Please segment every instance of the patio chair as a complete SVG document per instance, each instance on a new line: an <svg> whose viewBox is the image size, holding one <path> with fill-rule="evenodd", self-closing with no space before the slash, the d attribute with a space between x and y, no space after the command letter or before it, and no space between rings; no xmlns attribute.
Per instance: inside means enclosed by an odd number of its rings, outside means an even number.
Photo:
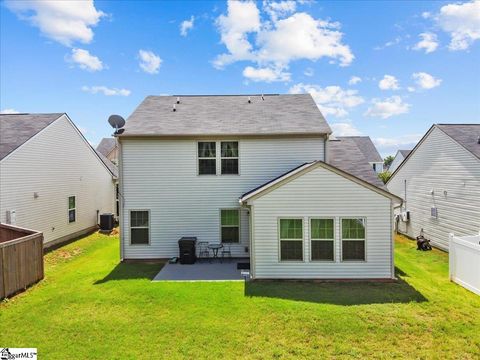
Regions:
<svg viewBox="0 0 480 360"><path fill-rule="evenodd" d="M230 259L232 257L231 248L231 244L229 243L224 243L222 249L221 248L221 253L222 259L225 258L225 254L226 256L227 254Z"/></svg>
<svg viewBox="0 0 480 360"><path fill-rule="evenodd" d="M210 256L210 251L208 247L209 243L206 241L201 241L197 243L198 249L198 256L199 260L202 259L208 259Z"/></svg>

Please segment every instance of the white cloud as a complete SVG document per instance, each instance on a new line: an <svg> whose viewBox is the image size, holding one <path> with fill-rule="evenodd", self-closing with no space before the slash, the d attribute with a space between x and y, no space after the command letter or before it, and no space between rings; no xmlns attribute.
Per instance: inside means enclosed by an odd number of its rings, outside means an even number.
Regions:
<svg viewBox="0 0 480 360"><path fill-rule="evenodd" d="M324 116L331 115L335 117L343 117L348 115L348 109L353 108L363 103L364 99L358 95L358 91L349 89L345 90L338 86L328 86L323 88L317 85L312 85L300 83L293 86L289 89L289 93L295 94L302 93L310 93Z"/></svg>
<svg viewBox="0 0 480 360"><path fill-rule="evenodd" d="M408 113L409 109L411 105L407 103L404 103L400 96L393 96L383 100L377 99L373 99L372 102L373 105L366 111L365 116L376 117L381 117L382 119L386 119L393 116Z"/></svg>
<svg viewBox="0 0 480 360"><path fill-rule="evenodd" d="M292 61L303 59L314 61L326 57L338 62L342 66L347 66L353 61L354 57L349 47L341 42L343 35L339 30L339 23L314 19L311 15L303 12L291 13L295 11L296 4L292 1L270 2L264 2L264 10L271 18L262 22L260 12L255 3L250 1L242 2L233 0L228 2L227 14L220 15L216 20L216 24L221 36L221 41L226 47L228 52L217 56L213 63L215 67L220 68L237 61L250 61L256 63L258 68L281 69L280 72L285 72Z"/></svg>
<svg viewBox="0 0 480 360"><path fill-rule="evenodd" d="M74 48L71 52L71 55L66 60L76 64L82 69L92 72L99 71L105 68L101 60L97 57L93 55L87 50Z"/></svg>
<svg viewBox="0 0 480 360"><path fill-rule="evenodd" d="M431 17L431 13L429 12L422 12L421 16L423 17L421 18L427 19Z"/></svg>
<svg viewBox="0 0 480 360"><path fill-rule="evenodd" d="M1 109L0 114L16 114L20 113L20 112L12 108L6 108L2 110Z"/></svg>
<svg viewBox="0 0 480 360"><path fill-rule="evenodd" d="M410 86L408 88L407 86L407 91L410 92L415 92L416 89L414 87Z"/></svg>
<svg viewBox="0 0 480 360"><path fill-rule="evenodd" d="M284 17L296 11L296 2L292 0L281 1L275 2L277 1L273 1L263 0L263 8L266 13L270 16L273 21L277 21L278 18Z"/></svg>
<svg viewBox="0 0 480 360"><path fill-rule="evenodd" d="M439 44L437 39L437 35L433 33L428 32L424 33L418 34L421 39L413 48L415 50L425 50L425 53L429 53L434 52L437 48Z"/></svg>
<svg viewBox="0 0 480 360"><path fill-rule="evenodd" d="M377 148L383 153L395 153L396 150L401 149L406 149L404 148L410 149L414 147L422 137L422 134L409 134L393 138L386 138L382 137L374 138L372 140Z"/></svg>
<svg viewBox="0 0 480 360"><path fill-rule="evenodd" d="M436 18L437 23L445 32L449 33L451 40L449 45L449 49L454 51L459 50L466 50L472 45L474 41L480 39L480 0L468 2L460 4L455 3L446 5L441 8L439 13Z"/></svg>
<svg viewBox="0 0 480 360"><path fill-rule="evenodd" d="M248 65L243 71L243 76L250 80L257 82L261 81L265 82L286 81L290 81L290 73L285 72L280 68L254 68Z"/></svg>
<svg viewBox="0 0 480 360"><path fill-rule="evenodd" d="M189 31L194 28L194 20L195 20L194 16L191 16L190 20L185 20L181 23L180 28L180 34L185 37L187 36Z"/></svg>
<svg viewBox="0 0 480 360"><path fill-rule="evenodd" d="M313 76L315 72L313 71L315 70L309 67L304 70L304 75L309 77Z"/></svg>
<svg viewBox="0 0 480 360"><path fill-rule="evenodd" d="M383 79L379 81L378 85L380 89L385 90L397 90L400 88L398 83L398 79L395 78L397 77L390 75L384 75Z"/></svg>
<svg viewBox="0 0 480 360"><path fill-rule="evenodd" d="M423 89L431 89L440 85L442 81L441 79L438 79L427 73L423 72L413 73L412 77L415 81L418 86Z"/></svg>
<svg viewBox="0 0 480 360"><path fill-rule="evenodd" d="M157 74L162 62L162 59L157 55L151 51L143 50L139 50L139 57L140 61L139 65L142 70L147 73L152 74Z"/></svg>
<svg viewBox="0 0 480 360"><path fill-rule="evenodd" d="M75 42L90 43L94 35L92 29L100 20L106 14L101 11L96 9L92 0L78 1L37 1L33 0L29 1L15 1L11 0L6 2L6 6L18 15L22 19L29 21L33 25L38 27L45 36L67 46L71 46Z"/></svg>
<svg viewBox="0 0 480 360"><path fill-rule="evenodd" d="M357 76L353 76L349 79L348 84L351 85L355 85L361 82L363 80L359 77Z"/></svg>
<svg viewBox="0 0 480 360"><path fill-rule="evenodd" d="M131 93L131 91L126 89L110 88L109 88L105 86L83 86L81 91L88 92L93 94L97 94L100 93L106 96L129 96Z"/></svg>
<svg viewBox="0 0 480 360"><path fill-rule="evenodd" d="M251 2L229 1L228 6L227 15L221 15L216 19L216 24L221 34L221 41L226 47L229 53L219 55L213 63L218 69L230 63L241 60L253 60L254 56L251 54L252 46L249 41L247 35L252 32L256 32L260 30L260 13L255 3Z"/></svg>
<svg viewBox="0 0 480 360"><path fill-rule="evenodd" d="M332 129L334 137L335 136L355 136L362 135L362 133L355 127L350 123L334 123L329 125Z"/></svg>
<svg viewBox="0 0 480 360"><path fill-rule="evenodd" d="M381 50L388 47L399 44L402 40L403 39L399 36L393 40L389 41L384 44L383 45L374 47L374 50Z"/></svg>

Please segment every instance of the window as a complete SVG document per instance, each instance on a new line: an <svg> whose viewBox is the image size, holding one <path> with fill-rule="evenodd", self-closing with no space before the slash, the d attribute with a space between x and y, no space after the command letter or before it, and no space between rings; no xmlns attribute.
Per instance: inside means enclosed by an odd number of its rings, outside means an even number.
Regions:
<svg viewBox="0 0 480 360"><path fill-rule="evenodd" d="M72 196L68 197L68 219L69 223L75 222L76 220L76 198L75 196Z"/></svg>
<svg viewBox="0 0 480 360"><path fill-rule="evenodd" d="M365 232L365 219L361 218L345 218L341 220L342 222L342 261L365 261L365 238L366 240Z"/></svg>
<svg viewBox="0 0 480 360"><path fill-rule="evenodd" d="M221 142L221 174L238 174L238 162L239 164L238 155L238 142L231 141L227 142Z"/></svg>
<svg viewBox="0 0 480 360"><path fill-rule="evenodd" d="M221 209L221 239L222 243L239 243L239 233L240 215L240 211L237 209Z"/></svg>
<svg viewBox="0 0 480 360"><path fill-rule="evenodd" d="M130 211L130 223L131 235L130 242L132 245L136 245L149 244L149 210L142 210L140 211Z"/></svg>
<svg viewBox="0 0 480 360"><path fill-rule="evenodd" d="M334 219L311 219L310 224L311 253L311 261L334 261Z"/></svg>
<svg viewBox="0 0 480 360"><path fill-rule="evenodd" d="M303 261L303 219L280 219L279 222L280 253L280 261Z"/></svg>
<svg viewBox="0 0 480 360"><path fill-rule="evenodd" d="M198 175L216 175L216 142L198 142Z"/></svg>

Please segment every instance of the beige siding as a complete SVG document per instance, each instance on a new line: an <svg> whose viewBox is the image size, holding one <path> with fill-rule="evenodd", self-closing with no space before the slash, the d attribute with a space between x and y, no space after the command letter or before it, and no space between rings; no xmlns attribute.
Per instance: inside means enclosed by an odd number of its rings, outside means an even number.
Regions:
<svg viewBox="0 0 480 360"><path fill-rule="evenodd" d="M408 161L403 164L388 184L388 189L393 193L405 199L405 179L407 184L407 208L410 212L410 223L399 222L399 230L412 237L418 236L422 227L426 237L430 239L435 246L448 250L448 234L452 232L459 236L477 234L480 229L480 160L457 143L438 128L434 128L410 157ZM434 205L438 208L438 219L431 218L431 209Z"/></svg>
<svg viewBox="0 0 480 360"><path fill-rule="evenodd" d="M316 160L323 160L324 143L323 138L312 138L284 139L239 139L240 165L240 175L197 176L197 142L193 140L146 140L122 139L123 209L122 244L124 258L166 258L179 255L177 241L181 236L196 236L199 241L220 242L220 209L239 207L238 199L244 193L305 162ZM133 209L149 209L151 214L151 245L130 245L129 222L129 211ZM232 246L233 256L249 256L244 247L249 246L249 229L247 212L243 209L241 220L241 243Z"/></svg>
<svg viewBox="0 0 480 360"><path fill-rule="evenodd" d="M254 225L253 233L254 252L254 278L332 278L392 278L392 257L391 204L390 199L326 169L319 167L253 201ZM335 262L310 262L309 217L334 217L336 226L335 237ZM366 262L341 262L340 217L366 217ZM278 219L283 217L302 217L304 226L304 261L294 262L281 262L279 254Z"/></svg>
<svg viewBox="0 0 480 360"><path fill-rule="evenodd" d="M6 222L6 210L16 210L16 225L44 232L44 242L49 242L94 226L97 224L96 211L105 212L114 212L114 189L111 175L67 118L63 116L28 141L0 162L0 222ZM76 195L77 214L75 223L68 223L68 196ZM39 194L37 198L33 198L35 193Z"/></svg>

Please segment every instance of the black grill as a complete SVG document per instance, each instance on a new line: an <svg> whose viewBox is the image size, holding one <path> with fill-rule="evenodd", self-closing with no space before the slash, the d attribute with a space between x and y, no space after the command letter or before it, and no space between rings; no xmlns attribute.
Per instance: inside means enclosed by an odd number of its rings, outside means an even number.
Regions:
<svg viewBox="0 0 480 360"><path fill-rule="evenodd" d="M183 264L194 264L196 260L196 244L197 238L195 237L183 237L178 241L179 247L179 253L180 263Z"/></svg>

